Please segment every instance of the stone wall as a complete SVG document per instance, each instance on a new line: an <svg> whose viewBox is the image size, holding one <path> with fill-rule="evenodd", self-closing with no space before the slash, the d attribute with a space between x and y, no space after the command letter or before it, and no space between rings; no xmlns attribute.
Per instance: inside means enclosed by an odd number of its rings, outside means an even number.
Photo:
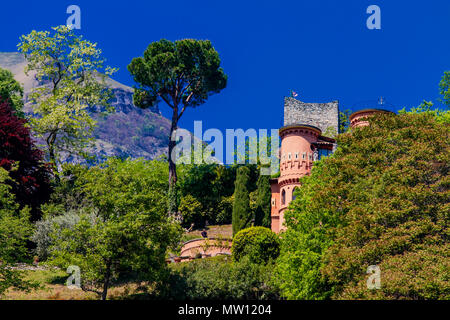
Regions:
<svg viewBox="0 0 450 320"><path fill-rule="evenodd" d="M183 244L181 249L180 258L183 259L194 258L198 254L209 256L215 256L221 254L231 255L232 239L206 238L200 238L188 241Z"/></svg>
<svg viewBox="0 0 450 320"><path fill-rule="evenodd" d="M290 97L285 97L284 106L284 126L296 124L302 124L311 125L320 128L323 134L331 126L337 133L338 127L338 110L339 102L335 101L327 103L306 103Z"/></svg>

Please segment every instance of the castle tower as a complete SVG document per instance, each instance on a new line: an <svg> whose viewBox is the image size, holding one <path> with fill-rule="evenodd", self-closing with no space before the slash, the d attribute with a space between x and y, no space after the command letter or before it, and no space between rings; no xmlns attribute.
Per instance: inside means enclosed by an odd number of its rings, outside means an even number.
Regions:
<svg viewBox="0 0 450 320"><path fill-rule="evenodd" d="M272 201L271 206L272 230L277 233L284 230L284 214L287 207L294 198L294 193L295 189L300 187L300 178L310 174L314 161L331 153L334 146L334 139L328 138L322 136L322 131L331 128L337 131L338 125L338 102L324 103L305 103L292 98L285 98L284 115L284 126L278 130L281 139L280 160L280 173L279 177L275 179L271 179Z"/></svg>
<svg viewBox="0 0 450 320"><path fill-rule="evenodd" d="M392 112L387 110L381 109L365 109L357 111L351 114L349 118L350 122L350 127L353 128L368 126L369 124L368 118L380 113L394 113Z"/></svg>
<svg viewBox="0 0 450 320"><path fill-rule="evenodd" d="M368 126L369 124L368 118L372 117L376 114L385 113L389 113L393 114L394 112L387 110L389 109L393 110L394 106L386 102L384 98L380 97L377 101L368 101L361 103L359 107L356 108L357 111L351 114L349 118L350 122L350 127L353 128Z"/></svg>

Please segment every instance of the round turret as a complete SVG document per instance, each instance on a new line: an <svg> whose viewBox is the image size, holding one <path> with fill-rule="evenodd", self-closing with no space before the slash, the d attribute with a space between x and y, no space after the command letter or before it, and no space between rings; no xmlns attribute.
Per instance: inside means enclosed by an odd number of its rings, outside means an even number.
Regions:
<svg viewBox="0 0 450 320"><path fill-rule="evenodd" d="M349 118L350 122L350 127L353 128L368 126L369 124L368 118L380 113L394 113L392 112L387 110L381 109L365 109L352 113Z"/></svg>

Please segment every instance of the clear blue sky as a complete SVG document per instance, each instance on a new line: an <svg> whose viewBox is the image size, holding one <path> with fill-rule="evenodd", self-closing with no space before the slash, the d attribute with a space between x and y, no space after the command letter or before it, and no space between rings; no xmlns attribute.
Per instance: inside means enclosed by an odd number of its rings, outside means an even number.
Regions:
<svg viewBox="0 0 450 320"><path fill-rule="evenodd" d="M132 58L141 55L149 43L164 38L171 40L186 38L210 39L220 54L224 70L229 76L228 87L196 110L190 110L182 117L181 126L193 131L193 120L203 120L203 128L279 128L283 115L283 97L289 95L291 88L299 92L299 99L309 102L339 100L342 109L350 108L359 102L383 96L398 108L416 106L424 99L435 100L439 97L438 84L444 71L450 69L450 0L367 0L225 1L136 1L132 0L124 1L49 1L2 1L0 25L0 51L15 51L19 36L34 30L43 30L67 22L66 8L71 4L79 5L82 12L82 33L87 39L98 43L110 65L121 68L115 79L128 85L133 84L126 67ZM373 3L381 8L381 30L367 30L366 25L366 8ZM161 109L165 115L169 114L166 106L162 104Z"/></svg>

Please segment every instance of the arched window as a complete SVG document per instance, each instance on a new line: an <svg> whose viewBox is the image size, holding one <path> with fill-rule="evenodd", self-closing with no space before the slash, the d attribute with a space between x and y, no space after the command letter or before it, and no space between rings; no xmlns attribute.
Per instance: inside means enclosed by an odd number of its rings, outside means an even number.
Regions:
<svg viewBox="0 0 450 320"><path fill-rule="evenodd" d="M284 205L285 205L286 198L286 194L285 190L282 190L281 199L281 204Z"/></svg>
<svg viewBox="0 0 450 320"><path fill-rule="evenodd" d="M294 187L292 193L292 200L295 200L296 198L295 193L297 189L297 187Z"/></svg>

